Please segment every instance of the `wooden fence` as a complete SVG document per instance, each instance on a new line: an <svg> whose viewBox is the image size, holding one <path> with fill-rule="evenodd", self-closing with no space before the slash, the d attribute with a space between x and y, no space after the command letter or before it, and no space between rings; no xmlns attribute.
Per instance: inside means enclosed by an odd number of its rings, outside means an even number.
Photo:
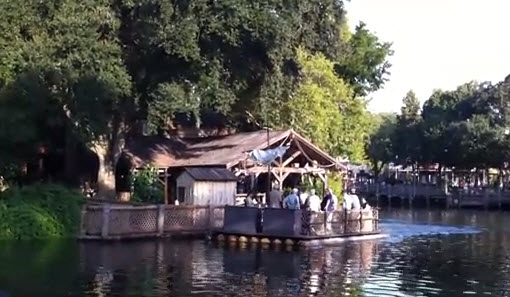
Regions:
<svg viewBox="0 0 510 297"><path fill-rule="evenodd" d="M82 210L80 233L80 239L120 239L150 237L165 237L177 235L203 235L216 230L222 229L224 224L225 206L157 205L147 205L143 206L106 204L93 205L89 204L84 206ZM378 211L374 209L366 211L350 211L320 212L300 211L301 235L318 236L327 236L355 234L376 232L379 230L378 223ZM258 211L263 211L263 209L252 208Z"/></svg>
<svg viewBox="0 0 510 297"><path fill-rule="evenodd" d="M176 234L183 235L204 234L215 229L223 228L224 206L192 206L158 205L140 206L118 205L102 204L100 205L85 205L82 210L80 234L80 238L85 239L111 239L172 236Z"/></svg>

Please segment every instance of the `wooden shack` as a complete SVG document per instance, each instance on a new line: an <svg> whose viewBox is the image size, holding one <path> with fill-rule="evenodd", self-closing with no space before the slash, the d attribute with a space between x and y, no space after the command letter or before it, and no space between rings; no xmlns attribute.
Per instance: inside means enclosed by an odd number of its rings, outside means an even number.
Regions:
<svg viewBox="0 0 510 297"><path fill-rule="evenodd" d="M181 204L198 205L233 205L235 201L237 182L237 178L230 170L223 168L193 167L185 167L183 171L177 176L176 180L177 198Z"/></svg>
<svg viewBox="0 0 510 297"><path fill-rule="evenodd" d="M173 204L179 196L176 178L183 172L183 168L221 168L229 171L236 176L239 182L237 189L238 197L246 196L246 193L258 186L259 193L267 191L269 183L276 184L282 189L293 185L304 176L322 180L327 187L327 173L334 171L344 174L347 166L339 160L331 156L297 133L293 130L277 131L260 131L237 133L228 135L197 137L169 136L170 137L151 136L137 137L129 140L123 152L123 156L129 160L133 169L142 168L147 165L155 166L159 170L161 180L165 187L165 203ZM284 155L276 160L269 166L258 164L249 158L248 154L255 149L262 150L276 148L283 146L289 147Z"/></svg>

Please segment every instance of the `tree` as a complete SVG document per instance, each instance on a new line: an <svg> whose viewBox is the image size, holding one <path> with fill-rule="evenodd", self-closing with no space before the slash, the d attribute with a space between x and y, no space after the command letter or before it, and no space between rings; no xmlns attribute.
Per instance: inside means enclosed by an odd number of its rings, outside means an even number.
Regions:
<svg viewBox="0 0 510 297"><path fill-rule="evenodd" d="M365 24L361 22L355 29L355 33L347 37L346 43L342 44L342 48L336 69L338 74L354 87L354 94L358 96L364 96L382 88L387 79L391 65L386 59L393 54L390 43L380 41L378 37L367 29Z"/></svg>
<svg viewBox="0 0 510 297"><path fill-rule="evenodd" d="M365 149L368 160L372 166L372 170L376 178L377 178L384 167L389 163L395 161L395 152L396 148L394 146L396 134L395 136L397 125L397 116L394 114L376 114L372 115L373 129L367 141Z"/></svg>
<svg viewBox="0 0 510 297"><path fill-rule="evenodd" d="M243 128L249 127L252 115L254 122L263 122L267 114L262 105L267 103L271 105L269 118L278 121L279 115L275 107L281 105L295 85L298 73L295 58L295 49L300 46L312 52L321 52L332 58L339 50L341 33L338 29L344 18L343 1L331 0L322 1L312 0L294 2L282 1L257 2L237 0L205 1L174 1L118 0L115 5L122 23L120 35L124 50L124 56L134 82L135 95L139 98L141 118L147 118L152 130L173 128L175 115L181 113L188 114L197 126L201 126L204 114L213 112L224 116L229 124Z"/></svg>
<svg viewBox="0 0 510 297"><path fill-rule="evenodd" d="M411 89L402 100L403 104L400 115L397 116L397 123L395 141L396 143L395 148L396 158L398 162L404 165L413 165L421 159L421 126L420 107L420 103L413 91Z"/></svg>
<svg viewBox="0 0 510 297"><path fill-rule="evenodd" d="M422 114L423 122L423 136L424 144L422 149L424 161L437 163L452 166L461 155L457 153L458 149L458 143L454 141L451 134L454 128L450 128L450 133L445 133L451 123L460 121L469 118L473 111L468 111L473 105L467 104L468 98L473 97L475 93L481 86L475 82L471 82L460 86L456 90L450 91L444 91L436 90L425 103Z"/></svg>
<svg viewBox="0 0 510 297"><path fill-rule="evenodd" d="M300 84L292 98L282 106L281 126L294 129L309 138L320 147L335 155L341 155L349 157L353 161L360 161L364 159L364 142L367 136L369 123L364 100L352 96L352 90L349 85L335 75L333 63L321 54L312 55L299 48L297 54L301 73Z"/></svg>
<svg viewBox="0 0 510 297"><path fill-rule="evenodd" d="M8 44L4 49L3 59L10 58L10 67L4 68L4 87L2 91L0 104L6 106L7 110L13 110L20 101L30 105L26 112L26 116L8 119L2 118L4 130L15 122L22 123L31 137L24 138L25 146L29 152L37 143L27 143L35 139L47 139L53 124L64 131L66 140L75 138L84 143L97 154L99 161L99 171L98 175L99 193L104 196L112 196L114 184L113 168L122 146L122 137L125 113L129 104L126 100L130 93L130 79L123 63L117 37L118 22L110 8L110 2L105 0L88 0L79 2L68 0L64 1L43 3L36 1L24 2L22 11L8 3L6 9L0 9L2 20L16 19L13 15L19 16L21 20L6 24L2 22L3 33L0 37L3 44ZM32 102L37 102L37 109L31 106ZM40 126L40 119L44 120L46 125ZM18 40L10 45L8 41L13 39ZM35 121L31 124L23 121Z"/></svg>
<svg viewBox="0 0 510 297"><path fill-rule="evenodd" d="M383 43L362 25L352 33L347 28L343 0L264 1L220 0L216 1L146 0L22 1L17 0L0 2L0 114L0 158L7 167L34 158L40 147L68 156L76 147L84 145L97 155L99 164L98 180L100 196L113 196L114 165L122 149L125 136L140 121L146 121L154 134L177 127L177 118L185 118L198 127L208 124L208 116L212 114L220 118L223 125L244 130L258 129L262 124L271 127L295 125L333 154L345 155L356 161L364 158L363 148L368 126L365 102L360 96L383 86L389 64L385 61L390 52L389 44ZM297 120L298 110L291 107L295 102L298 107L314 107L306 115L307 127ZM320 110L312 103L319 103L329 110ZM20 130L13 133L12 126Z"/></svg>

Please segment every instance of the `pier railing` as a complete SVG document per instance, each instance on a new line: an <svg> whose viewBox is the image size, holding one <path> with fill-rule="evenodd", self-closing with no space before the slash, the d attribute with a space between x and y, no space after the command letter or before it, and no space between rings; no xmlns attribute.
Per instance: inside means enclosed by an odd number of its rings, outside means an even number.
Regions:
<svg viewBox="0 0 510 297"><path fill-rule="evenodd" d="M121 239L147 237L163 237L177 235L201 235L224 228L244 233L255 233L260 232L277 235L286 234L316 236L327 236L370 233L379 231L378 222L378 213L376 209L361 211L351 211L317 212L281 209L224 206L160 205L145 205L141 206L129 205L99 204L101 205L85 205L82 210L80 233L80 239ZM228 217L226 217L226 208L228 208Z"/></svg>
<svg viewBox="0 0 510 297"><path fill-rule="evenodd" d="M295 210L268 208L242 207L226 206L225 211L224 232L234 234L278 236L327 236L350 235L358 235L370 233L375 233L379 231L378 220L378 210L374 209L358 211L345 211L341 210L330 212L315 212L303 210Z"/></svg>
<svg viewBox="0 0 510 297"><path fill-rule="evenodd" d="M378 210L376 209L369 209L371 210L349 211L345 211L341 210L332 212L303 212L302 235L333 235L356 234L378 232L379 228L378 221L379 223Z"/></svg>
<svg viewBox="0 0 510 297"><path fill-rule="evenodd" d="M223 227L224 206L194 206L156 205L140 206L118 205L102 204L100 205L85 205L82 210L80 234L80 237L86 239L108 239L169 236L177 234L204 234L209 231Z"/></svg>

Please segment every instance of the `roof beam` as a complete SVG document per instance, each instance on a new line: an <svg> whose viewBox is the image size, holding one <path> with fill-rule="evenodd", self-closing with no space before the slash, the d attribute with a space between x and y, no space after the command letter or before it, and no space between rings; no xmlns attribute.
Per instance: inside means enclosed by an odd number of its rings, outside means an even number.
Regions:
<svg viewBox="0 0 510 297"><path fill-rule="evenodd" d="M293 173L297 174L320 173L325 173L326 171L325 169L321 168L302 168L286 167L274 168L275 167L271 168L271 172L277 174L281 172L283 174L289 173L289 174ZM268 172L268 168L264 166L257 166L246 169L246 172L255 173L266 173Z"/></svg>
<svg viewBox="0 0 510 297"><path fill-rule="evenodd" d="M283 162L282 167L286 167L288 165L296 158L300 155L301 155L301 151L297 150L299 151L297 151L287 159Z"/></svg>

